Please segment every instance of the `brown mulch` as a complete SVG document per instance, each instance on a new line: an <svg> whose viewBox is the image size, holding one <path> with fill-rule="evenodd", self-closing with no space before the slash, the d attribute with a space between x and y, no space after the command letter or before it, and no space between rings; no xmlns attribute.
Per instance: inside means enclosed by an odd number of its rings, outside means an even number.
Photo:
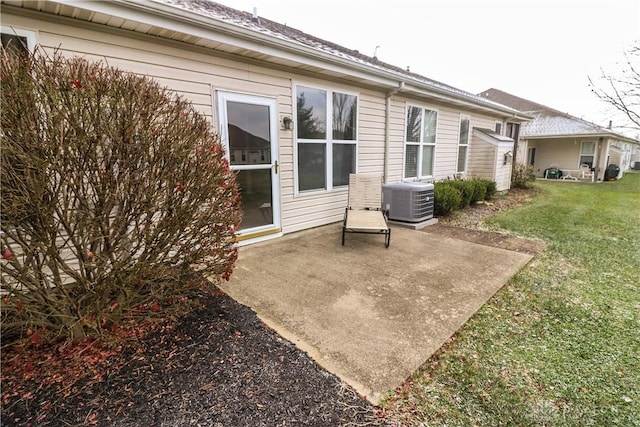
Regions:
<svg viewBox="0 0 640 427"><path fill-rule="evenodd" d="M5 426L261 426L299 426L388 425L381 412L332 374L319 367L310 357L262 323L251 309L238 303L219 291L202 297L200 307L182 316L170 317L163 321L123 327L111 337L110 346L88 340L72 345L46 345L30 340L15 346L2 345L2 403L0 425ZM423 231L534 254L544 249L544 243L504 235L488 229L482 221L490 215L525 203L536 194L536 190L512 190L507 194L440 219L438 224Z"/></svg>
<svg viewBox="0 0 640 427"><path fill-rule="evenodd" d="M377 409L333 375L319 367L310 357L263 324L253 311L218 291L203 299L203 307L183 317L165 322L138 339L125 341L117 353L110 350L96 351L96 346L75 346L75 353L82 353L79 359L68 357L69 350L53 347L4 348L2 355L2 410L1 425L32 426L307 426L383 425L383 421L376 415ZM60 372L69 377L51 380L51 376L61 376ZM86 375L78 374L78 366L84 369Z"/></svg>

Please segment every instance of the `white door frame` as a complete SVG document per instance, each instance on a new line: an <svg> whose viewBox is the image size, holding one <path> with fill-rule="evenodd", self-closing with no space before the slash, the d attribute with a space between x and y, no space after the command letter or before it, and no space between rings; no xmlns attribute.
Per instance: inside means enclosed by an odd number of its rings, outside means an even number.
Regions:
<svg viewBox="0 0 640 427"><path fill-rule="evenodd" d="M227 109L227 101L265 106L269 108L269 128L271 151L271 164L245 165L230 165L231 170L252 170L271 169L271 206L273 223L238 231L239 240L257 238L262 236L280 232L281 228L279 166L279 154L277 102L275 98L224 91L217 91L219 126L220 134L226 153L226 157L230 161Z"/></svg>

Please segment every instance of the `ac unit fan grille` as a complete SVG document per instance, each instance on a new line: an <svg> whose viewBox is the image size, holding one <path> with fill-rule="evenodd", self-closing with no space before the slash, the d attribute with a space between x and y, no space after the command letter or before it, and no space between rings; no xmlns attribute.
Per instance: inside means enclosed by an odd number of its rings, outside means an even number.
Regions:
<svg viewBox="0 0 640 427"><path fill-rule="evenodd" d="M393 220L413 222L418 222L427 220L433 218L434 204L434 193L431 184L427 190L417 189L412 186L403 187L397 184L389 188L383 188L383 200L389 211L389 218Z"/></svg>

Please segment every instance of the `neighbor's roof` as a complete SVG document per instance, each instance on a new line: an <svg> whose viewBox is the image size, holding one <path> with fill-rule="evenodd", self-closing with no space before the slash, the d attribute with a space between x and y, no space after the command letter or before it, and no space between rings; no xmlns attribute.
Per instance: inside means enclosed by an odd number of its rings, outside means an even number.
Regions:
<svg viewBox="0 0 640 427"><path fill-rule="evenodd" d="M601 136L612 137L630 142L638 143L639 141L614 132L611 130L587 121L559 111L541 104L492 88L481 93L480 95L494 101L511 107L527 113L535 117L534 119L523 124L521 131L521 138L541 138L571 136Z"/></svg>

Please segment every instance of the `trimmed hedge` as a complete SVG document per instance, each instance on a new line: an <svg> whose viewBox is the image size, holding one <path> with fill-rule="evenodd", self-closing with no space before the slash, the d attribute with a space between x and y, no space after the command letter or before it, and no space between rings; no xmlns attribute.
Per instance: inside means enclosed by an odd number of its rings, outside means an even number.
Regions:
<svg viewBox="0 0 640 427"><path fill-rule="evenodd" d="M444 216L455 210L461 209L462 203L462 197L461 192L451 183L454 181L444 181L434 183L434 212L436 216Z"/></svg>
<svg viewBox="0 0 640 427"><path fill-rule="evenodd" d="M434 195L435 199L434 212L436 216L444 216L454 211L465 207L482 200L490 200L495 194L497 189L496 182L481 178L475 178L467 180L447 180L434 183Z"/></svg>

